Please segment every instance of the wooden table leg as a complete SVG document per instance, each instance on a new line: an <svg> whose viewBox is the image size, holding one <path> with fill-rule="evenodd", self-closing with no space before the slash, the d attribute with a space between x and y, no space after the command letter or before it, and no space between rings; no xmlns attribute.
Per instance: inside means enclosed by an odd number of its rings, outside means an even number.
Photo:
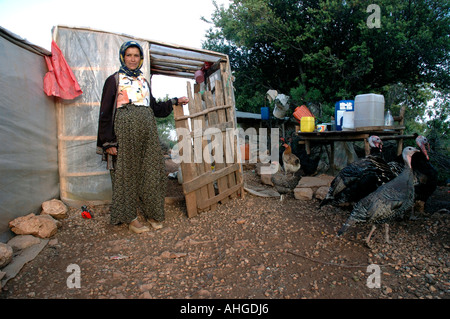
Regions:
<svg viewBox="0 0 450 319"><path fill-rule="evenodd" d="M334 177L335 169L335 164L334 160L335 148L334 142L333 140L330 144L330 157L329 159L330 163L330 167L333 175Z"/></svg>
<svg viewBox="0 0 450 319"><path fill-rule="evenodd" d="M365 154L366 156L370 155L370 146L368 141L367 138L364 138L364 144Z"/></svg>

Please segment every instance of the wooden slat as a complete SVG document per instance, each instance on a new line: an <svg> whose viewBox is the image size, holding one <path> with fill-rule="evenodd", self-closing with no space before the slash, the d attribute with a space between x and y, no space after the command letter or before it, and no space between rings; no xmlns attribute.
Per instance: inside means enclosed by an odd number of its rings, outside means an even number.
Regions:
<svg viewBox="0 0 450 319"><path fill-rule="evenodd" d="M151 68L152 73L154 74L158 74L163 75L180 77L184 78L188 78L192 79L194 77L193 74L184 72L168 71L156 70L158 69Z"/></svg>
<svg viewBox="0 0 450 319"><path fill-rule="evenodd" d="M219 106L214 106L196 113L187 115L180 116L179 118L175 119L176 120L183 120L198 117L202 115L206 115L211 112L213 112L224 109L233 107L231 106L233 105L223 105ZM209 92L208 90L207 92Z"/></svg>
<svg viewBox="0 0 450 319"><path fill-rule="evenodd" d="M206 53L206 54L202 52L197 52L197 53L193 55L187 54L185 52L190 53L189 51L181 50L173 50L172 52L166 51L161 50L154 46L150 46L150 55L156 54L157 55L161 56L178 58L189 61L191 61L212 62L213 63L220 59L220 57L215 56L211 56L211 52Z"/></svg>
<svg viewBox="0 0 450 319"><path fill-rule="evenodd" d="M171 65L176 64L182 64L194 66L198 69L202 68L204 64L204 62L200 61L191 61L183 59L177 58L169 58L161 56L153 55L152 53L151 57L151 61L152 65L155 64L161 65L163 63L167 63Z"/></svg>
<svg viewBox="0 0 450 319"><path fill-rule="evenodd" d="M380 139L383 140L396 140L411 139L416 137L413 135L390 135L388 136L380 136Z"/></svg>
<svg viewBox="0 0 450 319"><path fill-rule="evenodd" d="M211 159L205 157L210 155L201 153L202 158L202 163L197 165L201 166L203 163L203 171L208 173L212 171L211 164ZM202 151L206 148L208 143L203 137L203 133L206 128L206 119L204 115L201 115L195 119L200 120L202 132ZM194 110L197 115L202 111L203 105L201 93L195 93L195 106ZM215 194L215 190L214 183L212 182L207 185L208 194L208 198L212 198ZM209 207L214 211L217 207L217 203L212 203Z"/></svg>
<svg viewBox="0 0 450 319"><path fill-rule="evenodd" d="M227 129L234 129L234 123L230 122L226 122L224 123L220 123L212 126L220 131L224 134L226 133ZM201 131L200 130L192 131L190 132L191 136L191 138L200 137L206 136L205 135L206 128Z"/></svg>
<svg viewBox="0 0 450 319"><path fill-rule="evenodd" d="M62 141L95 141L97 140L97 136L59 136L58 139L60 139Z"/></svg>
<svg viewBox="0 0 450 319"><path fill-rule="evenodd" d="M110 175L110 173L108 169L107 171L91 172L83 172L71 173L67 173L61 174L61 176L66 177L78 177L93 176Z"/></svg>
<svg viewBox="0 0 450 319"><path fill-rule="evenodd" d="M403 105L400 110L400 113L398 117L394 117L394 121L397 120L399 125L404 127L399 131L400 135L403 135L405 127L403 125L404 125L404 117L406 109L406 107L407 106ZM397 148L397 154L398 156L402 154L403 148L403 139L401 139L398 141Z"/></svg>
<svg viewBox="0 0 450 319"><path fill-rule="evenodd" d="M192 180L188 182L183 183L183 192L186 194L193 192L207 184L211 183L218 179L225 177L230 174L240 169L239 168L239 164L237 163L213 172L211 171L199 176Z"/></svg>
<svg viewBox="0 0 450 319"><path fill-rule="evenodd" d="M188 104L189 113L195 113L200 110L201 110L202 106L201 97L196 94L193 97L191 85L189 83L188 87L187 92L189 100L193 102ZM202 132L204 125L204 118L200 117L201 118L192 118L191 123L191 137L193 132L194 133L194 144L193 151L199 151L198 148L197 140L199 137L195 135L197 131ZM214 189L213 185L202 185L202 187L197 188L196 192L197 196L197 201L201 198L207 198L215 196ZM196 175L194 179L199 177L203 175L207 170L211 171L210 165L206 165L200 149L200 154L196 155L202 157L202 163L196 163L194 153L194 164ZM202 138L202 150L203 148L204 142ZM211 207L206 207L207 210L211 209Z"/></svg>
<svg viewBox="0 0 450 319"><path fill-rule="evenodd" d="M232 165L231 163L228 163L226 156L226 152L231 150L227 149L232 145L235 138L234 134L232 135L224 134L223 136L224 158L224 162L226 167ZM222 83L223 81L217 80L215 84L216 94L216 105L220 106L221 105L225 105L225 98ZM230 116L227 117L227 112L230 114L228 107L226 110L222 110L218 111L219 121L222 123L227 121L227 118L230 122ZM227 176L228 183L229 187L233 187L236 183L236 174L232 173ZM232 194L231 197L232 198L236 197L236 194ZM238 150L234 149L233 153ZM234 160L233 158L233 162L237 162Z"/></svg>
<svg viewBox="0 0 450 319"><path fill-rule="evenodd" d="M64 128L64 108L60 101L56 102L57 120L57 128L58 140L57 138L58 146L58 166L60 178L60 196L62 200L68 197L67 180L64 176L67 172L66 148L64 141L58 137L63 136Z"/></svg>
<svg viewBox="0 0 450 319"><path fill-rule="evenodd" d="M163 70L167 68L167 70L190 70L193 72L199 70L199 67L195 66L196 65L191 65L187 63L185 64L178 64L174 65L173 63L164 62L161 62L156 65L152 65L152 68L159 69L163 69Z"/></svg>
<svg viewBox="0 0 450 319"><path fill-rule="evenodd" d="M211 127L220 123L219 118L217 111L211 111L207 113L208 121L208 126ZM204 94L205 103L207 109L218 109L214 107L214 103L213 98L211 91L206 91ZM217 182L219 193L223 193L229 188L228 181L226 177L220 177ZM214 162L214 166L216 170L220 170L225 167L224 159L223 157L218 159L218 161ZM226 197L222 199L223 203L227 201ZM226 146L222 144L222 148ZM222 149L222 153L224 154L223 149ZM217 154L215 157L217 158Z"/></svg>
<svg viewBox="0 0 450 319"><path fill-rule="evenodd" d="M188 217L193 217L198 214L197 205L197 197L195 192L191 192L185 196L187 212ZM192 180L195 176L194 175L194 171L193 162L191 158L191 163L185 163L183 160L180 164L181 169L184 182ZM184 115L183 108L182 106L174 106L174 119L178 118ZM175 121L176 128L189 129L188 120L183 120L181 121ZM188 88L190 88L190 84L191 83L187 82ZM194 103L191 99L188 103Z"/></svg>
<svg viewBox="0 0 450 319"><path fill-rule="evenodd" d="M224 198L226 198L231 195L236 193L241 189L243 188L243 183L242 183L234 186L219 194L213 198L203 201L202 201L198 204L200 209L201 208L206 207L212 205L210 204L216 202L220 201L222 202Z"/></svg>
<svg viewBox="0 0 450 319"><path fill-rule="evenodd" d="M234 96L230 64L227 56L227 62L222 62L220 65L221 74L222 78L222 85L224 100L226 105L232 105L234 106L226 110L226 116L229 122L230 121L236 122L235 110L234 105ZM238 146L237 141L237 137L233 136L233 140L227 140L234 148L233 157L234 155L234 162L237 163L241 161L238 158L238 152L237 150ZM240 170L236 172L234 177L230 177L235 179L235 183L233 180L232 183L243 184L242 174L242 164L240 164ZM241 197L244 198L244 191L243 186L240 190Z"/></svg>
<svg viewBox="0 0 450 319"><path fill-rule="evenodd" d="M64 107L98 107L100 106L100 102L80 102L70 103L66 103L66 101L64 101Z"/></svg>
<svg viewBox="0 0 450 319"><path fill-rule="evenodd" d="M358 127L353 130L356 131L376 131L393 130L402 130L406 128L403 126L369 126L367 127Z"/></svg>

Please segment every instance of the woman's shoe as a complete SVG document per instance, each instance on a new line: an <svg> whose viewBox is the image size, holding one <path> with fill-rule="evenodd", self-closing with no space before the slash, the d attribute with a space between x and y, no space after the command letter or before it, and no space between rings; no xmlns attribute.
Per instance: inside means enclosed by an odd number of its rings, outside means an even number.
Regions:
<svg viewBox="0 0 450 319"><path fill-rule="evenodd" d="M139 228L134 226L130 224L129 226L129 230L135 233L139 234L141 233L150 231L150 229L149 228L145 226L139 227Z"/></svg>
<svg viewBox="0 0 450 319"><path fill-rule="evenodd" d="M163 226L161 222L157 222L157 221L153 219L149 219L148 221L154 229L161 229Z"/></svg>

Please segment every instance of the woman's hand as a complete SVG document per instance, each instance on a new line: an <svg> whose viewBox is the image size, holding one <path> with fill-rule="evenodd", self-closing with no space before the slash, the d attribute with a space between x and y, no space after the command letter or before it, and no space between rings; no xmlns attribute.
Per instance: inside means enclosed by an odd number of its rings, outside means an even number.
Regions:
<svg viewBox="0 0 450 319"><path fill-rule="evenodd" d="M115 147L111 147L107 149L106 148L106 153L110 154L111 155L115 155L116 157L117 153L117 148Z"/></svg>
<svg viewBox="0 0 450 319"><path fill-rule="evenodd" d="M188 103L189 103L189 98L185 97L180 97L182 98L178 98L178 105L184 105Z"/></svg>

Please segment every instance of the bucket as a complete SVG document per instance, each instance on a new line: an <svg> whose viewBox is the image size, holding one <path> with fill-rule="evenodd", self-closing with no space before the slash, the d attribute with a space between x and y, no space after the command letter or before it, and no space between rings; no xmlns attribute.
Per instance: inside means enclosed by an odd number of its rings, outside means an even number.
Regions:
<svg viewBox="0 0 450 319"><path fill-rule="evenodd" d="M355 96L355 105L354 124L355 128L363 127L380 126L384 126L384 109L385 101L383 95L373 94L363 94Z"/></svg>
<svg viewBox="0 0 450 319"><path fill-rule="evenodd" d="M347 111L354 111L354 101L352 100L342 100L335 103L335 121L336 131L342 131L343 124L344 114Z"/></svg>
<svg viewBox="0 0 450 319"><path fill-rule="evenodd" d="M318 124L316 127L317 132L325 132L327 129L327 125L325 124Z"/></svg>
<svg viewBox="0 0 450 319"><path fill-rule="evenodd" d="M313 132L315 128L315 118L313 117L307 116L303 116L301 119L301 132Z"/></svg>
<svg viewBox="0 0 450 319"><path fill-rule="evenodd" d="M275 107L273 113L274 116L279 119L284 119L286 112L289 108L289 104L288 103L289 97L283 94L278 94L275 99Z"/></svg>
<svg viewBox="0 0 450 319"><path fill-rule="evenodd" d="M261 119L264 120L269 120L269 107L261 107Z"/></svg>
<svg viewBox="0 0 450 319"><path fill-rule="evenodd" d="M296 120L300 123L303 116L308 116L313 117L313 115L305 105L303 105L301 106L296 108L294 111L293 115Z"/></svg>
<svg viewBox="0 0 450 319"><path fill-rule="evenodd" d="M276 105L273 112L274 117L278 118L279 119L284 119L286 112L289 109L287 108L280 107Z"/></svg>

